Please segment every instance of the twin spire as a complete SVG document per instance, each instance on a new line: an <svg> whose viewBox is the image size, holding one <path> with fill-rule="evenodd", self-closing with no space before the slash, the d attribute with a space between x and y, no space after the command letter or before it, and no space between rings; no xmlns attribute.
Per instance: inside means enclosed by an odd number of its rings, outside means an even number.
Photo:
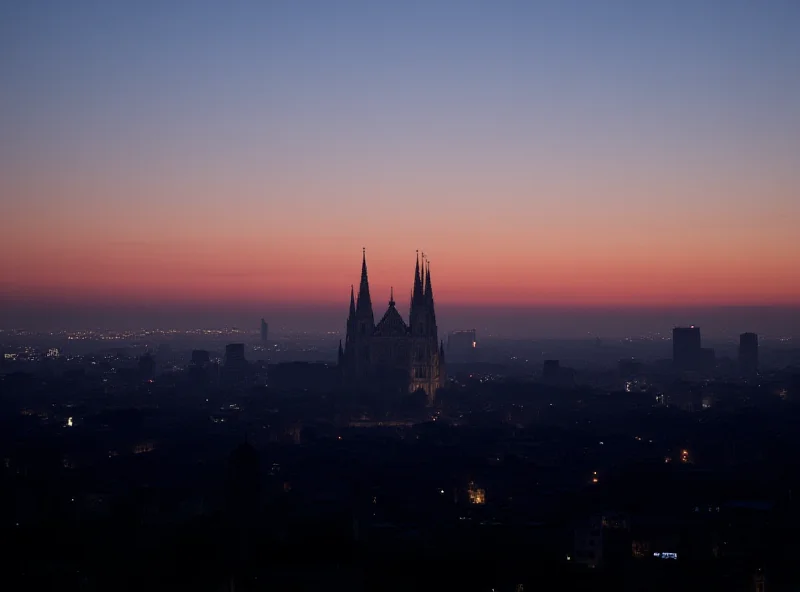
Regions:
<svg viewBox="0 0 800 592"><path fill-rule="evenodd" d="M433 303L433 296L430 272L430 262L422 252L422 258L417 250L414 285L411 297L411 308L421 305ZM350 316L353 317L358 313L372 310L371 298L370 296L365 251L362 247L362 267L360 284L356 300L353 284L351 285L350 306ZM390 295L389 306L395 306L393 287L390 288Z"/></svg>
<svg viewBox="0 0 800 592"><path fill-rule="evenodd" d="M423 252L421 261L417 250L414 286L412 297L412 308L418 305L431 303L433 300L433 296L430 273L430 261L426 258ZM420 267L420 260L422 264Z"/></svg>

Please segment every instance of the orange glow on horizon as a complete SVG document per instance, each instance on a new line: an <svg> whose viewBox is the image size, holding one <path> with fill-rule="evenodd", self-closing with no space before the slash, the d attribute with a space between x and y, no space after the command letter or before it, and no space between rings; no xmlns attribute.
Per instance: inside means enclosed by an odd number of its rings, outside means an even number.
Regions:
<svg viewBox="0 0 800 592"><path fill-rule="evenodd" d="M619 306L793 305L800 302L800 276L795 272L799 258L793 213L767 220L757 209L737 205L737 210L709 210L687 221L676 211L655 212L633 201L578 207L567 198L511 208L511 201L496 203L474 193L489 188L462 189L471 200L471 209L448 211L458 184L431 206L431 216L420 220L413 208L398 208L402 195L373 202L374 217L355 210L368 204L369 187L356 188L354 201L342 210L343 190L333 188L330 199L313 207L299 198L283 200L278 210L258 201L228 208L207 198L186 204L170 197L171 188L182 199L190 190L209 197L197 181L184 188L163 187L141 204L135 187L121 189L102 179L54 189L42 181L6 188L21 204L0 226L0 249L7 255L0 260L0 298L15 301L133 303L144 302L313 304L347 306L350 284L358 285L362 246L366 246L372 298L377 311L386 302L392 285L399 307L405 307L412 286L415 249L429 254L436 302L447 305L604 307ZM64 202L36 210L36 194L61 194ZM232 185L224 190L249 196L256 190ZM120 196L116 202L105 202L98 197L100 191ZM70 210L70 199L82 200L80 208ZM665 204L671 195L662 189Z"/></svg>
<svg viewBox="0 0 800 592"><path fill-rule="evenodd" d="M254 250L228 259L209 250L171 249L163 245L142 249L121 246L99 250L31 251L25 264L19 259L3 264L2 276L7 279L6 298L58 302L94 301L127 303L144 302L326 304L346 306L351 283L357 287L360 275L360 248L349 253L323 252L295 252L288 256ZM785 305L800 302L800 277L786 273L784 265L749 264L733 268L724 261L700 261L688 264L675 260L587 256L563 252L550 259L527 258L519 252L515 257L471 257L445 251L430 265L436 302L454 305L535 306L574 306ZM372 300L377 311L386 302L392 285L399 305L404 307L413 282L414 251L409 248L404 253L368 250L367 257Z"/></svg>

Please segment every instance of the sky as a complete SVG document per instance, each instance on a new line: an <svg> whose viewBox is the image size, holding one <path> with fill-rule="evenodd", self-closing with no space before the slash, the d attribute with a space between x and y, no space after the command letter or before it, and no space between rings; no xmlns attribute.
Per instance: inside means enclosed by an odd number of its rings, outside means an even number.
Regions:
<svg viewBox="0 0 800 592"><path fill-rule="evenodd" d="M189 0L5 0L0 12L0 326L53 310L89 319L93 310L272 310L347 307L350 284L358 284L362 246L366 249L377 315L394 285L398 302L411 289L416 249L429 256L438 304L449 309L502 310L549 307L582 309L625 308L791 307L800 304L800 5L796 0L551 1Z"/></svg>

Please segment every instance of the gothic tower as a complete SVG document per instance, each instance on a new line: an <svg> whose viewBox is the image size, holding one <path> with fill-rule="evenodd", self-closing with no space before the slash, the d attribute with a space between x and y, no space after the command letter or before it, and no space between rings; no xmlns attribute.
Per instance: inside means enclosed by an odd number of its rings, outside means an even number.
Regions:
<svg viewBox="0 0 800 592"><path fill-rule="evenodd" d="M431 402L437 390L444 386L444 372L442 352L439 342L430 272L430 266L423 254L422 267L418 256L415 271L414 288L412 294L410 316L409 320L411 340L410 388L412 392L423 389Z"/></svg>
<svg viewBox="0 0 800 592"><path fill-rule="evenodd" d="M357 296L352 285L344 346L340 343L338 355L342 376L346 383L355 387L382 390L396 390L414 392L423 390L431 402L437 390L445 385L444 348L438 339L438 335L430 270L430 262L423 256L422 261L417 253L414 282L411 298L409 322L407 326L396 308L393 295L389 298L389 307L377 325L374 319L369 287L365 254L363 253L360 285Z"/></svg>
<svg viewBox="0 0 800 592"><path fill-rule="evenodd" d="M362 382L368 379L371 372L371 354L370 349L372 337L375 329L374 318L370 294L365 253L365 248L362 252L362 265L360 285L357 298L354 298L353 289L351 285L350 311L348 319L344 354L345 364L345 373L351 381Z"/></svg>

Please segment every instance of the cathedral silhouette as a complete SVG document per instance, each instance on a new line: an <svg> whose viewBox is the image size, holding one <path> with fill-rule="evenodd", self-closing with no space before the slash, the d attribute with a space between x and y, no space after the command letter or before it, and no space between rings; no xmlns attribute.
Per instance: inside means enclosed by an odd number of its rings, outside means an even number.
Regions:
<svg viewBox="0 0 800 592"><path fill-rule="evenodd" d="M346 384L356 387L409 392L424 391L430 402L434 398L436 391L444 386L446 378L444 348L438 337L429 262L417 255L413 289L410 303L409 324L405 322L396 307L392 288L387 310L379 322L375 324L370 294L365 253L365 249L362 255L361 279L357 299L351 285L350 304L345 343L339 345L339 366Z"/></svg>

